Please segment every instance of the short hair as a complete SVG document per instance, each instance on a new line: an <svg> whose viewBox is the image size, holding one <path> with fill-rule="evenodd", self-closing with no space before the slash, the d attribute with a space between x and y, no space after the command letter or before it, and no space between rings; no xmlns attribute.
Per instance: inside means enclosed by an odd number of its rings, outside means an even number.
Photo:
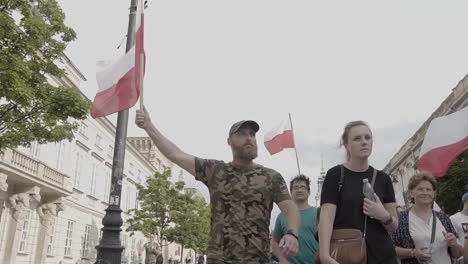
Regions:
<svg viewBox="0 0 468 264"><path fill-rule="evenodd" d="M430 182L432 186L434 191L437 189L437 183L435 178L431 173L423 171L414 175L409 179L408 188L409 190L413 190L416 186L420 184L421 182L426 181Z"/></svg>
<svg viewBox="0 0 468 264"><path fill-rule="evenodd" d="M292 192L293 186L295 182L304 182L306 183L308 192L310 192L310 179L306 176L303 174L299 174L293 178L290 182L290 192Z"/></svg>

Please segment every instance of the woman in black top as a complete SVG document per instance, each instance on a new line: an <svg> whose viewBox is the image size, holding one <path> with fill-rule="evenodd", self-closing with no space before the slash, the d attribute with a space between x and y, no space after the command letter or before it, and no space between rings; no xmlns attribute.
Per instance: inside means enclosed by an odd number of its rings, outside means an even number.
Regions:
<svg viewBox="0 0 468 264"><path fill-rule="evenodd" d="M345 127L340 141L347 151L347 161L342 165L338 165L328 170L322 189L321 198L321 209L319 226L320 258L322 264L338 264L329 254L331 234L333 229L352 228L363 230L365 215L368 215L366 236L367 248L367 264L397 264L396 254L388 231L393 231L397 228L398 224L394 191L390 177L382 171L377 171L374 187L376 202L372 201L364 197L362 190L362 180L366 178L371 182L374 168L369 166L368 159L371 154L373 144L372 133L368 125L362 121L349 122ZM338 188L341 172L341 166L344 166L344 179L341 189Z"/></svg>

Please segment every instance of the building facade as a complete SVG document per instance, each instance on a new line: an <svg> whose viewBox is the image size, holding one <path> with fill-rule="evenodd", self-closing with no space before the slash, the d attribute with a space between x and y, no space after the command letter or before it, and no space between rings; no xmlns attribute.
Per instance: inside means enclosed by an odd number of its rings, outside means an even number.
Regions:
<svg viewBox="0 0 468 264"><path fill-rule="evenodd" d="M468 75L462 79L449 95L415 133L399 150L390 160L383 170L393 178L395 194L399 205L404 205L408 203L408 199L406 194L409 178L417 172L417 163L420 151L425 135L427 129L431 121L435 118L447 115L462 109L468 106Z"/></svg>
<svg viewBox="0 0 468 264"><path fill-rule="evenodd" d="M71 264L82 263L94 263L96 256L96 247L101 236L102 219L108 206L115 137L115 126L106 118L93 119L82 120L73 140L39 145L34 143L28 148L6 149L0 156L0 263L6 264L29 263ZM122 258L123 263L140 263L144 254L143 248L146 238L139 232L132 236L125 231L126 227L125 222L131 216L128 212L138 206L136 185L144 183L147 177L164 167L172 167L171 163L159 153L153 157L161 161L155 166L127 141L122 186L121 205L124 222L121 240L125 248ZM59 79L54 77L47 78L53 85L69 87L78 87L85 78L66 56L64 67L68 75Z"/></svg>

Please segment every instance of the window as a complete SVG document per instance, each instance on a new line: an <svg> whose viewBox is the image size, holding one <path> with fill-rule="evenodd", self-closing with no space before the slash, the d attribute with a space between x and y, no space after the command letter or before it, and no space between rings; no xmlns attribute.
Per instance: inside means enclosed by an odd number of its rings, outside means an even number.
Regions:
<svg viewBox="0 0 468 264"><path fill-rule="evenodd" d="M24 213L26 214L21 227L20 239L18 251L20 253L26 253L27 251L27 245L29 232L31 219L31 210L26 210Z"/></svg>
<svg viewBox="0 0 468 264"><path fill-rule="evenodd" d="M3 234L7 231L6 228L6 218L8 214L4 211L8 208L6 208L6 204L4 201L0 201L0 238L2 237L3 237ZM3 241L0 239L0 249L2 246Z"/></svg>
<svg viewBox="0 0 468 264"><path fill-rule="evenodd" d="M82 255L80 255L84 258L88 258L89 253L90 239L90 235L91 225L86 225L85 228L83 240L82 245Z"/></svg>
<svg viewBox="0 0 468 264"><path fill-rule="evenodd" d="M134 164L131 162L129 162L129 173L130 175L134 175Z"/></svg>
<svg viewBox="0 0 468 264"><path fill-rule="evenodd" d="M56 144L57 150L57 157L56 161L55 168L59 170L62 170L64 166L65 155L66 145L64 141L62 141Z"/></svg>
<svg viewBox="0 0 468 264"><path fill-rule="evenodd" d="M40 151L41 145L40 145L36 142L32 142L30 146L30 153L32 157L37 158L39 157L40 153Z"/></svg>
<svg viewBox="0 0 468 264"><path fill-rule="evenodd" d="M65 243L64 254L66 256L71 256L72 238L73 233L74 221L70 220L68 220Z"/></svg>
<svg viewBox="0 0 468 264"><path fill-rule="evenodd" d="M142 181L142 171L139 169L138 168L137 175L137 179L140 181Z"/></svg>
<svg viewBox="0 0 468 264"><path fill-rule="evenodd" d="M132 200L133 191L131 186L129 184L127 187L127 195L126 200L127 198L126 205L126 210L132 209L132 207L134 204L134 202Z"/></svg>
<svg viewBox="0 0 468 264"><path fill-rule="evenodd" d="M91 183L90 190L90 195L95 196L96 196L96 183L97 177L99 170L98 164L92 163Z"/></svg>
<svg viewBox="0 0 468 264"><path fill-rule="evenodd" d="M135 239L133 236L131 243L131 253L130 260L131 258L131 263L137 263L137 254L135 254L136 252L135 243L136 245L135 240Z"/></svg>
<svg viewBox="0 0 468 264"><path fill-rule="evenodd" d="M88 127L83 121L80 126L79 131L78 131L80 135L86 139L88 139Z"/></svg>
<svg viewBox="0 0 468 264"><path fill-rule="evenodd" d="M120 207L124 212L127 212L128 208L127 201L128 203L128 199L127 198L129 194L129 186L128 188L127 184L123 183L122 186L121 194Z"/></svg>
<svg viewBox="0 0 468 264"><path fill-rule="evenodd" d="M54 255L53 248L54 237L55 229L55 225L56 223L54 219L54 223L51 225L48 236L47 237L47 255Z"/></svg>
<svg viewBox="0 0 468 264"><path fill-rule="evenodd" d="M102 150L101 143L102 145L102 137L98 134L96 134L95 145L98 149Z"/></svg>
<svg viewBox="0 0 468 264"><path fill-rule="evenodd" d="M113 159L114 149L115 148L111 145L109 145L108 148L108 152L107 154L110 159Z"/></svg>
<svg viewBox="0 0 468 264"><path fill-rule="evenodd" d="M76 152L75 172L74 187L75 188L80 189L80 180L82 172L83 166L83 162L84 156L80 152Z"/></svg>
<svg viewBox="0 0 468 264"><path fill-rule="evenodd" d="M139 209L138 194L139 194L137 189L135 189L135 195L134 199L135 197L134 201L135 201L134 207L135 209Z"/></svg>
<svg viewBox="0 0 468 264"><path fill-rule="evenodd" d="M80 181L80 186L82 191L88 194L92 195L92 190L94 182L95 165L94 158L87 156L89 157L85 157L85 161L82 166L83 166L83 172L81 175L82 177Z"/></svg>
<svg viewBox="0 0 468 264"><path fill-rule="evenodd" d="M122 252L122 263L127 263L126 250L127 246L127 235L121 235L121 244L124 248Z"/></svg>
<svg viewBox="0 0 468 264"><path fill-rule="evenodd" d="M111 182L111 170L110 172L107 168L106 170L105 175L105 181L104 196L104 200L107 204L109 201L110 190Z"/></svg>

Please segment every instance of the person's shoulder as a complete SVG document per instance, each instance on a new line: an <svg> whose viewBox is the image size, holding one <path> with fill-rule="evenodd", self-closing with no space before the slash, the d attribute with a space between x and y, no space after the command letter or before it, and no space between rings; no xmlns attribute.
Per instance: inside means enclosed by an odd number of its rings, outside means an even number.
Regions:
<svg viewBox="0 0 468 264"><path fill-rule="evenodd" d="M461 212L458 212L450 216L450 219L454 220L453 219L457 220L457 219L462 217L463 215L462 216Z"/></svg>
<svg viewBox="0 0 468 264"><path fill-rule="evenodd" d="M444 212L440 211L434 211L436 216L441 220L448 221L450 221L450 219L448 215Z"/></svg>
<svg viewBox="0 0 468 264"><path fill-rule="evenodd" d="M303 210L309 215L315 216L317 214L318 208L313 206L310 207Z"/></svg>
<svg viewBox="0 0 468 264"><path fill-rule="evenodd" d="M371 166L370 166L371 168L376 170L377 172L377 177L382 177L386 179L387 180L391 180L390 176L384 171L382 170L380 170Z"/></svg>
<svg viewBox="0 0 468 264"><path fill-rule="evenodd" d="M284 216L283 212L281 212L277 215L276 219L277 221L281 221L285 220L285 216Z"/></svg>
<svg viewBox="0 0 468 264"><path fill-rule="evenodd" d="M194 157L195 161L200 163L204 163L221 164L225 165L229 163L226 163L226 162L222 160L212 159L206 158Z"/></svg>
<svg viewBox="0 0 468 264"><path fill-rule="evenodd" d="M276 177L280 176L281 178L281 174L277 171L271 168L263 166L264 165L256 164L256 169L260 170L264 175Z"/></svg>
<svg viewBox="0 0 468 264"><path fill-rule="evenodd" d="M212 159L207 159L203 158L195 157L195 162L196 168L203 170L207 169L220 172L221 171L225 171L229 170L230 164L222 160Z"/></svg>
<svg viewBox="0 0 468 264"><path fill-rule="evenodd" d="M339 172L341 171L341 167L343 166L342 164L338 164L334 166L327 170L329 171L326 172Z"/></svg>
<svg viewBox="0 0 468 264"><path fill-rule="evenodd" d="M327 170L326 177L339 177L341 174L341 170L343 165L339 164L337 165L336 165Z"/></svg>

